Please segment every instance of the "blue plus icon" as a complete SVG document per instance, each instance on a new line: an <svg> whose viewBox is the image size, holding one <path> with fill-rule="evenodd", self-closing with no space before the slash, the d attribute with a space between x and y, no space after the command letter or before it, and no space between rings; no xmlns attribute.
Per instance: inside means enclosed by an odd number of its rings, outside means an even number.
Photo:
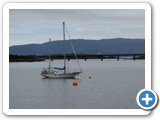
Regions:
<svg viewBox="0 0 160 120"><path fill-rule="evenodd" d="M137 102L139 106L143 109L148 110L152 109L154 106L155 108L155 106L157 103L157 95L154 91L150 90L144 90L146 89L142 90L138 93L137 98Z"/></svg>
<svg viewBox="0 0 160 120"><path fill-rule="evenodd" d="M153 100L152 96L151 98L150 96L149 98L149 94L147 92L145 98L142 98L142 101L145 101L145 104L148 105L149 105L149 101L154 101ZM153 103L155 102L153 102L151 102ZM155 101L155 98L154 100Z"/></svg>

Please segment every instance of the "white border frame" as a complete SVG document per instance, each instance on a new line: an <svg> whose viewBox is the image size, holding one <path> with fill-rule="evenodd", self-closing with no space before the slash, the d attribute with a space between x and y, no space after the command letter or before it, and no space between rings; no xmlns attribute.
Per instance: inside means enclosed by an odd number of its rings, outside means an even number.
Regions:
<svg viewBox="0 0 160 120"><path fill-rule="evenodd" d="M147 115L151 112L149 111L145 111L141 109L9 109L9 9L145 9L145 89L151 89L151 6L147 3L6 3L3 7L3 110L5 114L10 115Z"/></svg>

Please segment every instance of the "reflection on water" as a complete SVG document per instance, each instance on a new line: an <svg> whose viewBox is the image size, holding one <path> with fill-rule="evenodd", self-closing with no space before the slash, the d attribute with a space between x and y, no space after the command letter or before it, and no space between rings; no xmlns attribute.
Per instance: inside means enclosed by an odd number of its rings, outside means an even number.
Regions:
<svg viewBox="0 0 160 120"><path fill-rule="evenodd" d="M98 60L91 60L85 61L81 60L80 62L83 72L75 79L48 79L50 78L45 79L41 76L40 76L42 68L47 67L47 62L35 62L29 63L25 62L21 63L10 63L9 98L10 102L9 105L10 109L135 109L139 108L136 102L136 96L139 90L143 89L145 84L145 64L144 60L138 60L134 61L130 60L122 60L118 61L114 60L106 60L102 61ZM70 66L70 70L75 70L77 67L74 60L69 61ZM63 61L59 60L53 61L53 65L58 66L62 65ZM78 85L73 87L73 81L77 79Z"/></svg>

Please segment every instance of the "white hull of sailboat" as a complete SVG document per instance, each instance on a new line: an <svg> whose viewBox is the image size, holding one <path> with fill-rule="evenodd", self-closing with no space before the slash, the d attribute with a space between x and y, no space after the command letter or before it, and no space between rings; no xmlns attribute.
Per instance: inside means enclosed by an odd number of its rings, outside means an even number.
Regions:
<svg viewBox="0 0 160 120"><path fill-rule="evenodd" d="M77 72L73 73L69 73L57 74L42 74L45 78L49 78L60 79L72 79L76 77L76 75L79 75L79 73Z"/></svg>

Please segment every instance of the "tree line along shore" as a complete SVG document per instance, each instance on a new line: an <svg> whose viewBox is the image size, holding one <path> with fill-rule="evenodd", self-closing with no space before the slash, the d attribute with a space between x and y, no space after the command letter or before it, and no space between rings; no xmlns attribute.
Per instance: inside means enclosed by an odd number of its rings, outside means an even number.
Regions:
<svg viewBox="0 0 160 120"><path fill-rule="evenodd" d="M139 59L143 59L141 60L145 59L145 54L125 54L117 55L119 54L105 55L92 55L80 54L82 55L77 55L78 59L84 59L86 61L88 59L101 59L99 60L103 61L103 59L118 59L116 60L125 59L132 59L134 60ZM44 61L47 59L49 59L49 56L47 55L40 56L36 55L9 55L9 62L29 62ZM58 55L51 55L51 60L64 59L64 56L60 54ZM72 54L70 54L66 56L66 58L69 62L71 59L75 59L75 56Z"/></svg>

